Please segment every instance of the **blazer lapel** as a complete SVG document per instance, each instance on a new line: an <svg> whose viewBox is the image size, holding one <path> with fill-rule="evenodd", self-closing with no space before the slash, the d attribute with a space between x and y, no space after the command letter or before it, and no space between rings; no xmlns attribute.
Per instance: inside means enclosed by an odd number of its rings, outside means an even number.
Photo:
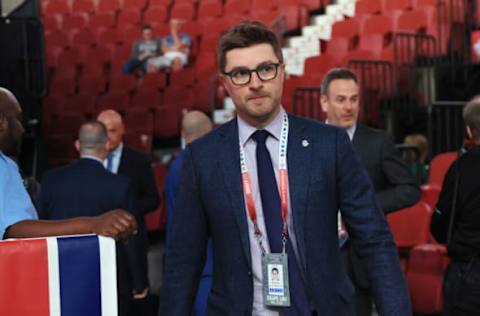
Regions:
<svg viewBox="0 0 480 316"><path fill-rule="evenodd" d="M231 203L233 212L234 212L240 234L243 251L250 268L251 266L251 259L247 218L245 212L245 208L241 176L240 163L239 141L237 120L235 119L227 125L221 128L218 146L221 150L220 155L221 158L219 162L222 172L223 170L224 181L228 199Z"/></svg>
<svg viewBox="0 0 480 316"><path fill-rule="evenodd" d="M289 114L289 133L288 138L287 161L288 175L290 194L292 215L295 229L295 234L300 257L303 262L305 268L305 239L304 232L305 214L307 206L307 198L310 164L312 141L306 134L306 128L294 117Z"/></svg>

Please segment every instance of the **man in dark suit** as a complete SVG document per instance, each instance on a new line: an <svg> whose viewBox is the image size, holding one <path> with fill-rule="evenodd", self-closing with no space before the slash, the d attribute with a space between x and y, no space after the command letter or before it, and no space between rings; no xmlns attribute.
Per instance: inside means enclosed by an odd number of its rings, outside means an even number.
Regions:
<svg viewBox="0 0 480 316"><path fill-rule="evenodd" d="M323 110L327 115L327 123L345 129L353 144L356 153L369 175L374 187L378 204L385 214L411 206L420 199L420 190L413 175L398 153L394 145L385 132L368 127L364 125L358 124L359 106L359 90L357 77L351 70L343 68L333 68L323 78L321 89L322 90L321 105ZM358 316L370 316L372 312L372 296L366 272L360 260L355 254L352 247L347 247L346 252L347 269L356 288L355 296Z"/></svg>
<svg viewBox="0 0 480 316"><path fill-rule="evenodd" d="M110 145L110 152L105 162L105 167L110 171L116 174L125 175L130 179L139 213L144 215L149 212L153 211L159 206L160 200L152 168L147 158L144 154L123 144L123 136L125 129L122 119L119 113L113 110L105 110L99 114L97 120L101 122L106 126L108 134L108 138ZM138 224L143 224L143 220L142 222Z"/></svg>
<svg viewBox="0 0 480 316"><path fill-rule="evenodd" d="M140 216L137 211L129 180L123 176L115 175L104 169L103 162L108 153L107 130L101 122L93 122L82 125L76 145L81 155L80 159L68 166L53 170L45 174L42 183L42 189L40 202L43 213L46 218L59 220L83 216L96 216L113 209L123 209L129 211L139 221ZM146 296L148 289L146 257L146 236L142 226L138 226L138 233L126 243L117 243L117 265L119 304L119 315L130 315L130 311L133 300L142 299Z"/></svg>
<svg viewBox="0 0 480 316"><path fill-rule="evenodd" d="M129 237L136 229L135 219L129 213L119 209L111 211L96 217L84 217L58 221L52 221L38 220L36 211L22 182L16 163L7 156L18 156L24 129L22 125L22 111L19 103L15 96L7 89L0 86L0 206L0 239L7 238L29 238L43 236L53 236L73 234L84 234L93 233L123 240Z"/></svg>
<svg viewBox="0 0 480 316"><path fill-rule="evenodd" d="M292 315L303 316L308 315L337 316L354 314L354 306L352 302L353 288L344 270L338 245L337 214L340 209L347 226L353 245L366 266L380 315L409 315L411 311L406 285L400 267L397 251L387 224L375 201L374 191L356 156L345 132L340 129L286 114L280 103L285 72L281 48L274 33L258 22L244 21L228 30L219 40L217 52L221 80L236 106L237 117L204 137L187 146L169 243L166 252L165 271L160 299L159 315L178 316L190 316L205 256L208 237L212 237L214 253L213 279L207 307L207 315ZM274 282L268 273L274 267L281 271L282 281Z"/></svg>

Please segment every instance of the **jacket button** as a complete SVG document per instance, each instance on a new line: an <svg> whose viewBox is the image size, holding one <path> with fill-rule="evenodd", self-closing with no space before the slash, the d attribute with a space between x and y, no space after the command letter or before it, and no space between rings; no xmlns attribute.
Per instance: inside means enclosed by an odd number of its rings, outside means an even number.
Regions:
<svg viewBox="0 0 480 316"><path fill-rule="evenodd" d="M252 274L251 270L250 272L249 270L247 274L249 275L247 276L249 276L253 275Z"/></svg>

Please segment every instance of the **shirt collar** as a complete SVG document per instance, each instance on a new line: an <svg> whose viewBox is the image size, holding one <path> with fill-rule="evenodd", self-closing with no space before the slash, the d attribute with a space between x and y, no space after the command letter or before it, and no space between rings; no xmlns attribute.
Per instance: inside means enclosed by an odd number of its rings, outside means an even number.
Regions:
<svg viewBox="0 0 480 316"><path fill-rule="evenodd" d="M123 149L123 142L119 144L116 149L114 149L111 153L113 156L118 157L121 153Z"/></svg>
<svg viewBox="0 0 480 316"><path fill-rule="evenodd" d="M101 163L102 165L103 163L103 161L99 158L95 156L89 155L81 155L81 158L84 159L89 159L97 161Z"/></svg>
<svg viewBox="0 0 480 316"><path fill-rule="evenodd" d="M280 110L274 119L266 126L263 129L269 132L272 136L278 140L280 139L281 129L282 129L283 117L285 110L280 106ZM240 141L243 147L250 138L255 131L257 131L257 128L249 124L239 116L237 115L239 134Z"/></svg>
<svg viewBox="0 0 480 316"><path fill-rule="evenodd" d="M351 126L350 127L345 129L345 130L347 133L349 137L350 141L353 141L353 138L356 130L357 124L355 124ZM325 122L325 124L329 125L333 125L329 123L327 119Z"/></svg>

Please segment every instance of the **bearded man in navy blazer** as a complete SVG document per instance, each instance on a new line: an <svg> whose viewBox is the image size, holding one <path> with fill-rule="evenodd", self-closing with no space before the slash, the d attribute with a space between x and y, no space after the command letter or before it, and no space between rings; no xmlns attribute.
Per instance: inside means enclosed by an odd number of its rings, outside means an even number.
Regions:
<svg viewBox="0 0 480 316"><path fill-rule="evenodd" d="M281 48L274 33L258 22L246 21L234 26L221 36L217 47L218 65L222 82L236 106L237 118L189 145L186 150L169 245L166 251L165 272L160 300L159 316L191 316L197 285L202 271L208 237L212 237L214 252L213 278L206 315L269 315L320 315L325 316L356 315L352 299L354 289L345 272L339 249L337 227L338 209L342 212L353 246L366 267L379 315L410 315L411 311L407 289L400 267L397 250L382 212L377 206L374 191L366 173L356 157L346 132L341 129L286 114L280 103L285 72ZM280 264L287 272L282 275L289 278L289 284L283 281L280 289L283 305L272 299L267 268L273 261L288 256L288 267L283 260Z"/></svg>

